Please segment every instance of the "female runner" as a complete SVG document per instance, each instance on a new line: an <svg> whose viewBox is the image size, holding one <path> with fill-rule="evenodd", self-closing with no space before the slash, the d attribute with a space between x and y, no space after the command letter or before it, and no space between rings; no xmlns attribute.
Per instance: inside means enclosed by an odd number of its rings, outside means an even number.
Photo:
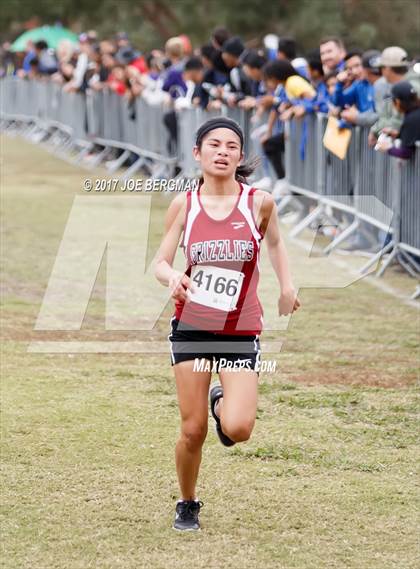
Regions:
<svg viewBox="0 0 420 569"><path fill-rule="evenodd" d="M177 503L173 528L179 530L200 530L198 514L203 503L196 496L196 486L202 454L202 448L208 431L208 397L212 371L217 371L221 381L210 390L210 406L220 441L227 447L249 439L256 419L258 371L260 363L260 335L263 327L262 308L257 296L259 273L259 252L261 240L265 237L270 260L280 285L279 315L287 315L298 309L300 304L291 279L285 246L280 234L275 203L271 195L245 185L245 177L252 172L252 167L242 164L244 138L242 130L235 121L220 117L208 121L198 129L193 155L201 163L202 176L198 190L180 194L170 203L165 222L165 234L156 258L155 275L159 282L169 287L176 305L168 338L171 346L171 362L174 369L181 420L181 434L176 446L176 466L181 495ZM174 270L172 266L181 235L187 266L185 273Z"/></svg>

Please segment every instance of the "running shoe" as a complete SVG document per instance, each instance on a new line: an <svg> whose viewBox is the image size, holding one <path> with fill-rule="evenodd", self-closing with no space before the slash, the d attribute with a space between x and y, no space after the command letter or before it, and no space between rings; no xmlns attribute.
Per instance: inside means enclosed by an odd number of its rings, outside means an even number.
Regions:
<svg viewBox="0 0 420 569"><path fill-rule="evenodd" d="M201 529L198 516L201 508L204 505L202 501L196 500L179 500L176 505L176 511L173 529L180 531L197 531Z"/></svg>
<svg viewBox="0 0 420 569"><path fill-rule="evenodd" d="M221 428L221 423L220 418L216 415L215 410L215 405L218 400L223 396L223 389L220 383L216 383L210 390L210 402L211 412L213 417L215 421L215 426L216 432L221 442L225 446L233 446L236 442L231 440L228 436L224 434Z"/></svg>

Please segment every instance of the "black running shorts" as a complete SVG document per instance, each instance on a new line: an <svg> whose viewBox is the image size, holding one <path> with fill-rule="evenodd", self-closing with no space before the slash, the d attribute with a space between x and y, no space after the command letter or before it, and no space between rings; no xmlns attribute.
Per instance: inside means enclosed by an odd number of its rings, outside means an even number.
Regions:
<svg viewBox="0 0 420 569"><path fill-rule="evenodd" d="M173 317L171 321L171 331L168 337L170 344L172 365L185 361L207 359L212 363L213 371L217 371L221 368L226 368L226 371L236 371L242 369L258 371L260 364L261 349L258 335L228 335L197 329L184 323Z"/></svg>

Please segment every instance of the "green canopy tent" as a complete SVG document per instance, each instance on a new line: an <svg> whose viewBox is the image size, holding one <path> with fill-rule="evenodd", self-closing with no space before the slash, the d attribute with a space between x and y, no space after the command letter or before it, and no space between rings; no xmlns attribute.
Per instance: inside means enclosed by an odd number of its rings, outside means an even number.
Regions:
<svg viewBox="0 0 420 569"><path fill-rule="evenodd" d="M29 40L36 42L40 40L45 40L50 48L56 49L59 43L64 39L69 40L73 43L78 43L78 36L69 30L69 29L58 26L43 26L41 27L32 29L25 32L16 39L11 46L11 51L16 52L22 52L26 51L26 45Z"/></svg>

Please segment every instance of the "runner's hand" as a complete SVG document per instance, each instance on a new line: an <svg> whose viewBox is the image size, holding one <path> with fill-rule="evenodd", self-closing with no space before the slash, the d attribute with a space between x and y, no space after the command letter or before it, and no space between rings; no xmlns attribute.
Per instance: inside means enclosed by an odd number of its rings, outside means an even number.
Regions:
<svg viewBox="0 0 420 569"><path fill-rule="evenodd" d="M281 316L290 314L297 310L301 305L301 303L297 296L295 289L291 288L293 289L286 290L282 293L280 297L278 302L279 314Z"/></svg>
<svg viewBox="0 0 420 569"><path fill-rule="evenodd" d="M170 276L168 285L172 293L172 298L179 301L190 302L190 298L187 292L188 288L191 292L195 292L195 288L192 283L191 279L186 275L178 271L173 271L172 275Z"/></svg>

